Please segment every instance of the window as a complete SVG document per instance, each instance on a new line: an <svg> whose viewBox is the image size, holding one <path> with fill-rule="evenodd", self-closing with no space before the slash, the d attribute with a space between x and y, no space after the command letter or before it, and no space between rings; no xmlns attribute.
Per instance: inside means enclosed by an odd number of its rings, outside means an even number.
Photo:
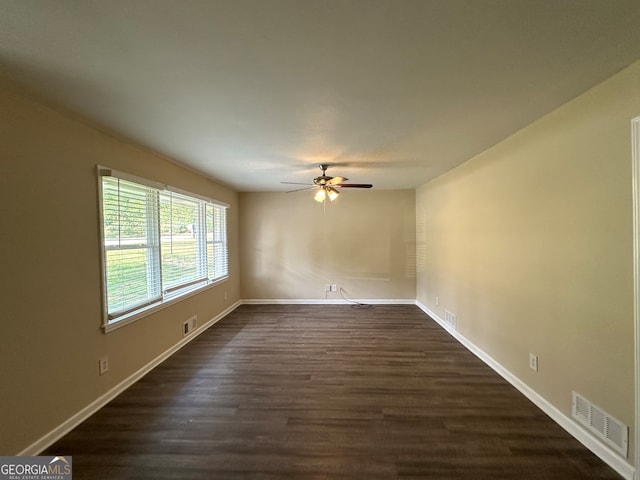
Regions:
<svg viewBox="0 0 640 480"><path fill-rule="evenodd" d="M102 222L105 327L126 319L132 320L153 308L228 277L228 259L226 229L226 205L153 182L99 166L100 193Z"/></svg>

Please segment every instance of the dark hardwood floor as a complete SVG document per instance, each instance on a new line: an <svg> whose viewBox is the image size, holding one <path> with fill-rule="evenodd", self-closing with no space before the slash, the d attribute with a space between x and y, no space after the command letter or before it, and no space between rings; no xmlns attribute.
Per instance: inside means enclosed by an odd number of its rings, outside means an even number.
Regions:
<svg viewBox="0 0 640 480"><path fill-rule="evenodd" d="M220 321L42 454L73 455L73 477L79 479L291 479L616 479L620 477L418 309L413 306L378 306L369 310L340 305L321 306L244 305Z"/></svg>

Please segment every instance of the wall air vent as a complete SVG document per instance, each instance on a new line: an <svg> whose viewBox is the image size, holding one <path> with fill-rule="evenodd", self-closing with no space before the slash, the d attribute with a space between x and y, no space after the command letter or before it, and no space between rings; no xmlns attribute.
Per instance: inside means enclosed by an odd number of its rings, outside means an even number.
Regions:
<svg viewBox="0 0 640 480"><path fill-rule="evenodd" d="M455 329L457 326L457 316L448 310L445 310L445 317L444 319L446 323Z"/></svg>
<svg viewBox="0 0 640 480"><path fill-rule="evenodd" d="M572 417L585 426L601 440L626 458L628 455L628 426L608 414L574 391L572 397Z"/></svg>
<svg viewBox="0 0 640 480"><path fill-rule="evenodd" d="M197 327L197 315L196 315L186 320L183 324L183 337L185 337L193 332Z"/></svg>

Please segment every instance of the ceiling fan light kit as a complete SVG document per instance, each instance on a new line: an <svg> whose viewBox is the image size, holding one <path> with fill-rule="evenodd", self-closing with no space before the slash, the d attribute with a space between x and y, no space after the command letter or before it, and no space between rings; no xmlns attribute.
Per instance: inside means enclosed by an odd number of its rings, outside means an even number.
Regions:
<svg viewBox="0 0 640 480"><path fill-rule="evenodd" d="M328 196L330 201L334 201L338 196L340 192L336 188L326 186L322 186L317 192L314 197L314 200L318 202L324 202Z"/></svg>
<svg viewBox="0 0 640 480"><path fill-rule="evenodd" d="M330 201L334 201L340 194L339 188L372 188L373 184L348 184L342 183L348 180L347 178L338 176L334 177L326 175L326 171L330 164L320 164L317 166L321 169L322 175L314 178L312 184L306 184L291 182L280 182L284 184L305 185L310 185L309 187L290 191L286 193L290 193L301 190L312 189L318 187L316 194L314 196L314 200L320 203L326 202L327 196Z"/></svg>

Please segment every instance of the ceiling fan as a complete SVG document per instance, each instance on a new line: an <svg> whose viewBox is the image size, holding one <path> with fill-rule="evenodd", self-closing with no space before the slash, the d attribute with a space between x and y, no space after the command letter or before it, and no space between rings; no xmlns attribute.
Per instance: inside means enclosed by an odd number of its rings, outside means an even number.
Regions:
<svg viewBox="0 0 640 480"><path fill-rule="evenodd" d="M372 188L373 184L350 184L342 183L348 180L347 178L339 176L334 177L326 175L326 170L329 168L330 164L319 164L318 166L323 174L313 179L313 184L290 182L281 182L282 184L303 185L308 185L310 186L289 191L288 193L304 190L317 188L318 190L314 197L317 202L324 202L328 196L330 202L336 199L340 193L340 188Z"/></svg>

